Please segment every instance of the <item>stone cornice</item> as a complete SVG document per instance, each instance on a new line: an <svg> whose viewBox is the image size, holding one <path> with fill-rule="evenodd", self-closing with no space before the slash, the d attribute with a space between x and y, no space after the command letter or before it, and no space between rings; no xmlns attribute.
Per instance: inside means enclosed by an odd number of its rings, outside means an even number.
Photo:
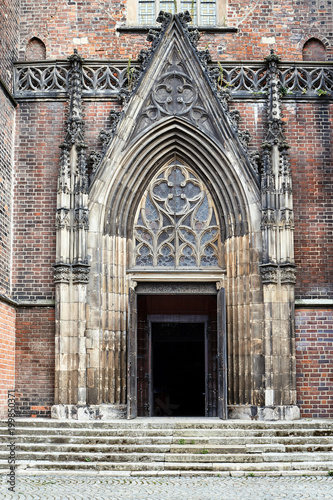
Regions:
<svg viewBox="0 0 333 500"><path fill-rule="evenodd" d="M27 307L54 307L55 305L55 300L51 299L21 300L16 300L6 296L7 295L0 294L0 302L5 303L12 306L16 308Z"/></svg>
<svg viewBox="0 0 333 500"><path fill-rule="evenodd" d="M296 299L295 302L295 307L298 308L333 308L333 299L327 299L324 298L320 299Z"/></svg>

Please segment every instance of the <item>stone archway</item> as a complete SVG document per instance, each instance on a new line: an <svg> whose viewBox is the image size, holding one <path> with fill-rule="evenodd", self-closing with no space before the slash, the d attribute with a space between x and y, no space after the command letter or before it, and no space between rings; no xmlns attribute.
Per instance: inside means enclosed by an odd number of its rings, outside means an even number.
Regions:
<svg viewBox="0 0 333 500"><path fill-rule="evenodd" d="M76 118L78 100L73 92L73 129L64 145L63 166L59 175L56 282L57 286L57 317L56 412L82 412L87 416L135 416L135 386L137 352L135 338L136 285L145 283L160 284L213 283L221 297L225 293L226 315L218 307L217 321L225 321L228 358L228 402L230 416L251 418L251 407L261 411L260 417L291 418L284 408L295 403L294 349L292 341L293 319L292 227L290 221L292 214L291 182L285 152L281 161L283 169L279 170L279 151L285 148L276 109L278 99L272 55L271 103L274 116L265 146L265 169L261 187L258 173L249 158L227 104L224 93L213 87L180 17L175 15L163 28L161 37L136 89L124 110L104 157L96 170L88 193L85 176L80 169L84 161L81 121ZM159 202L169 222L156 228L167 238L159 243L145 216L139 221L151 183L172 183L166 173L174 160L184 169L184 182L191 181L206 197L209 216L201 220L197 213L204 205L182 192L189 204L193 203L192 225L183 219L174 236L166 234L172 217L187 216L168 209L163 193L159 193L155 210ZM283 270L275 247L282 241L289 260ZM213 230L218 232L200 246L202 236ZM281 196L271 196L277 182L281 183ZM203 224L203 233L194 231L193 220ZM276 213L287 227L276 229ZM139 260L144 246L148 252L142 267ZM173 259L173 266L157 266L160 258L166 263ZM151 237L151 244L146 245L140 231ZM219 407L224 408L227 401L224 387L223 403L219 399ZM272 207L272 199L281 201L281 207ZM73 55L73 67L79 63L78 57ZM225 370L226 364L219 363L219 371Z"/></svg>

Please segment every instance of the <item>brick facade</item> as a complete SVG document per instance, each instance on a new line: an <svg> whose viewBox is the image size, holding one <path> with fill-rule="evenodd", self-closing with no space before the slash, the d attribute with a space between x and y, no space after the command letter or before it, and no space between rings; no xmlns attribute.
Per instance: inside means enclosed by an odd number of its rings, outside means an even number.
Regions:
<svg viewBox="0 0 333 500"><path fill-rule="evenodd" d="M296 289L296 298L308 299L333 298L333 278L332 199L333 182L332 169L333 160L332 153L332 139L333 107L331 103L318 101L314 103L286 104L284 110L286 134L291 145L291 156L293 175L294 203L295 213L295 259L298 271Z"/></svg>
<svg viewBox="0 0 333 500"><path fill-rule="evenodd" d="M63 142L68 105L64 98L34 99L20 100L18 109L4 91L0 89L0 293L19 301L54 301L55 291L52 266L55 261L55 224L57 180L60 158L59 145ZM301 101L289 94L282 102L286 139L290 146L295 224L295 257L297 269L296 300L333 299L332 139L333 101L326 96ZM38 5L32 0L5 0L0 9L4 27L0 47L0 77L11 89L14 60L41 59L45 51L47 59L66 59L76 47L84 58L122 60L135 59L141 49L147 47L146 33L116 31L117 27L126 24L127 2L91 1L88 7L85 3L41 0ZM333 17L331 1L311 2L304 0L279 2L263 1L229 0L225 26L239 28L237 33L203 33L198 48L202 49L208 45L212 58L221 61L263 60L273 48L283 61L333 61ZM54 379L54 309L50 307L18 307L16 326L16 388L18 396L18 414L24 416L49 416L53 401ZM333 417L333 407L327 396L332 396L332 376L329 366L332 355L332 309L321 309L296 309L298 400L304 417ZM83 102L87 154L102 149L97 137L100 130L109 128L109 114L111 110L120 110L122 105L115 99L87 99ZM4 415L7 387L14 383L13 366L15 308L0 302L0 351L3 355L4 384L0 386L0 415ZM251 100L234 100L230 105L231 110L239 110L241 117L240 130L248 129L252 136L249 150L260 149L266 133L266 101L264 97ZM13 161L15 157L15 182L13 186Z"/></svg>
<svg viewBox="0 0 333 500"><path fill-rule="evenodd" d="M14 195L16 200L14 212L15 224L13 243L14 247L13 284L13 297L18 300L37 300L54 299L54 289L52 265L55 259L55 222L57 177L60 152L59 145L63 140L64 120L64 102L29 102L20 105L18 115L16 161L16 179Z"/></svg>
<svg viewBox="0 0 333 500"><path fill-rule="evenodd" d="M285 59L294 60L302 60L302 49L305 42L314 37L319 38L326 45L328 61L333 59L332 43L333 35L332 31L333 19L331 0L323 0L319 3L300 0L296 3L290 0L281 3L268 1L229 0L225 25L238 28L238 33L218 34L204 34L200 46L205 47L208 43L213 58L233 60L244 60L263 59L272 47ZM146 34L121 33L115 31L118 26L126 25L127 6L125 1L115 3L105 0L89 2L89 7L82 3L72 2L50 2L46 0L39 1L39 10L37 19L34 0L21 0L21 17L20 58L24 61L27 44L33 36L40 38L46 45L48 58L67 57L76 46L85 58L105 58L120 59L135 58L141 48L146 45Z"/></svg>
<svg viewBox="0 0 333 500"><path fill-rule="evenodd" d="M11 293L12 245L12 225L13 219L12 207L13 201L12 197L13 181L13 160L15 135L15 112L16 104L10 93L13 77L13 63L18 57L19 23L19 0L5 0L1 3L0 10L1 40L0 45L0 418L7 418L7 391L15 388L15 308L8 299Z"/></svg>
<svg viewBox="0 0 333 500"><path fill-rule="evenodd" d="M13 62L17 60L18 56L19 33L20 17L20 0L2 0L0 8L1 43L0 46L0 77L11 90L11 86L13 74L13 70L12 66Z"/></svg>
<svg viewBox="0 0 333 500"><path fill-rule="evenodd" d="M298 403L300 407L302 416L308 418L320 417L333 418L333 337L332 333L333 315L332 309L312 310L314 309L298 309L296 312L296 336L297 376L297 385Z"/></svg>
<svg viewBox="0 0 333 500"><path fill-rule="evenodd" d="M50 408L54 400L54 328L55 323L54 308L44 308L35 307L31 308L19 308L17 312L16 331L16 378L15 382L16 396L16 415L24 417L50 417Z"/></svg>
<svg viewBox="0 0 333 500"><path fill-rule="evenodd" d="M10 305L0 301L0 418L7 418L7 398L8 390L13 390L15 387L15 308Z"/></svg>
<svg viewBox="0 0 333 500"><path fill-rule="evenodd" d="M11 245L12 230L11 226L12 222L12 195L13 173L13 150L14 140L15 114L15 107L12 101L8 97L0 84L0 153L1 157L0 168L0 293L10 295L11 267L12 252Z"/></svg>

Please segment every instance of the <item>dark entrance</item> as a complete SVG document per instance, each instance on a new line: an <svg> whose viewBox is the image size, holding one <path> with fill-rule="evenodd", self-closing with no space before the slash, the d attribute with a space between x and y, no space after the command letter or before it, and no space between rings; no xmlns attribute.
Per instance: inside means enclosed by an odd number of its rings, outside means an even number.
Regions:
<svg viewBox="0 0 333 500"><path fill-rule="evenodd" d="M151 285L152 295L131 292L129 308L130 313L128 350L129 354L128 363L129 374L128 383L129 391L128 395L129 417L167 415L163 402L169 397L166 407L172 410L171 416L201 416L226 418L226 361L225 334L223 306L223 296L219 293L204 295L156 294L156 284ZM156 401L159 394L162 405Z"/></svg>
<svg viewBox="0 0 333 500"><path fill-rule="evenodd" d="M152 357L151 364L152 369L153 411L153 416L205 416L205 397L206 393L205 382L205 323L190 322L152 322L151 327Z"/></svg>

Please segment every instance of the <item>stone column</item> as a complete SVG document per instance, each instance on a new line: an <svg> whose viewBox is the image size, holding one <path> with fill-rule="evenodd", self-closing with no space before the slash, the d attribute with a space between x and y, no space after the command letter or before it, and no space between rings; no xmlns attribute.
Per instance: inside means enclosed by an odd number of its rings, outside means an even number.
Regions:
<svg viewBox="0 0 333 500"><path fill-rule="evenodd" d="M298 408L293 406L296 402L296 376L295 353L294 314L294 295L295 273L293 238L294 225L293 220L292 183L287 144L282 127L278 66L279 58L273 52L266 59L268 66L267 72L268 80L268 128L265 142L263 143L264 157L261 182L262 204L262 219L261 224L263 243L263 261L261 267L264 303L265 353L265 407L278 407L274 411L279 413L278 418L295 418L299 416Z"/></svg>
<svg viewBox="0 0 333 500"><path fill-rule="evenodd" d="M64 143L61 146L62 152L58 180L56 230L56 261L55 265L56 303L56 340L55 365L56 375L55 406L52 411L52 416L66 416L74 410L68 405L86 405L86 305L87 285L89 278L89 267L87 257L88 205L88 179L86 167L84 132L82 113L82 58L75 52L69 59L71 66L69 74L69 110Z"/></svg>

